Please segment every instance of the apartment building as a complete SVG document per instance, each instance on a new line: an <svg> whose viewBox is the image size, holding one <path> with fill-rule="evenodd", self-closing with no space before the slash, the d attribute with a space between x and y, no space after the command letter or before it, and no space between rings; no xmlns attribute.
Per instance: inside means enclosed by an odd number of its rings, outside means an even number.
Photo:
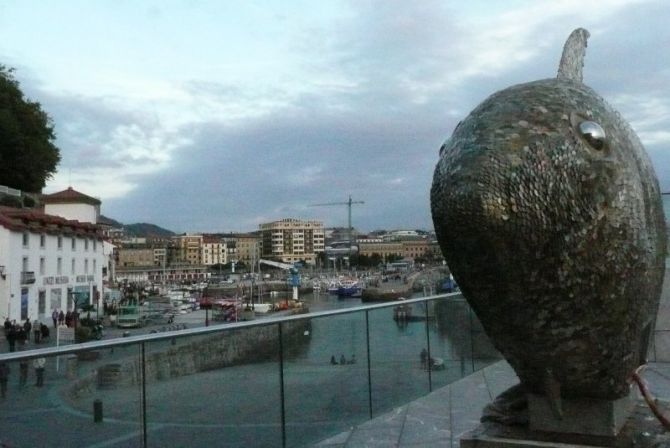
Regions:
<svg viewBox="0 0 670 448"><path fill-rule="evenodd" d="M217 264L223 264L227 263L227 248L226 241L217 235L203 235L201 260L203 265L209 266Z"/></svg>
<svg viewBox="0 0 670 448"><path fill-rule="evenodd" d="M229 257L229 261L233 259L243 262L248 266L258 262L260 255L260 235L256 235L252 233L228 233L221 236L226 242L227 246L231 249L233 249L230 253L234 258Z"/></svg>
<svg viewBox="0 0 670 448"><path fill-rule="evenodd" d="M305 221L292 218L286 218L273 222L260 224L260 234L261 254L262 258L291 263L303 260L310 264L315 264L317 255L325 250L325 240L323 222L311 220Z"/></svg>
<svg viewBox="0 0 670 448"><path fill-rule="evenodd" d="M186 263L192 265L202 265L202 255L203 235L187 234L172 237L175 244L176 250L174 261L178 263Z"/></svg>

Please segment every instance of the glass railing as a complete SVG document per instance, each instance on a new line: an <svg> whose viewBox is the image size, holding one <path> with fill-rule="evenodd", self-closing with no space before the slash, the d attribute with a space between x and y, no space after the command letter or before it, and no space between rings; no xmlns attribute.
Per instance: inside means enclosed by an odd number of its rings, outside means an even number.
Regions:
<svg viewBox="0 0 670 448"><path fill-rule="evenodd" d="M93 447L136 446L164 447L173 446L205 447L220 446L306 446L343 431L448 384L499 359L470 308L458 293L395 302L258 320L27 351L0 354L0 381L4 397L0 399L0 446L89 446Z"/></svg>

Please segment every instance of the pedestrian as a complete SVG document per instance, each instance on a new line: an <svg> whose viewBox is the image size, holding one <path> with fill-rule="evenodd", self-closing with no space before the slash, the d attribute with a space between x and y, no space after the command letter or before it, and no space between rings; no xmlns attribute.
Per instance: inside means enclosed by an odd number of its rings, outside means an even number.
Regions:
<svg viewBox="0 0 670 448"><path fill-rule="evenodd" d="M5 335L6 337L9 331L12 326L11 322L8 317L7 317L4 322L4 329Z"/></svg>
<svg viewBox="0 0 670 448"><path fill-rule="evenodd" d="M53 323L54 328L57 328L59 316L57 309L54 309L52 313L52 317Z"/></svg>
<svg viewBox="0 0 670 448"><path fill-rule="evenodd" d="M19 383L20 387L24 387L27 383L28 371L28 360L24 359L20 361L19 366L20 370Z"/></svg>
<svg viewBox="0 0 670 448"><path fill-rule="evenodd" d="M10 370L9 366L4 362L0 364L0 396L3 400L6 398L7 388Z"/></svg>
<svg viewBox="0 0 670 448"><path fill-rule="evenodd" d="M25 333L28 338L30 337L30 333L32 328L32 326L29 316L24 323L23 328Z"/></svg>
<svg viewBox="0 0 670 448"><path fill-rule="evenodd" d="M41 323L37 320L35 320L33 324L33 329L34 341L37 345L40 341L41 337Z"/></svg>
<svg viewBox="0 0 670 448"><path fill-rule="evenodd" d="M25 345L26 341L26 336L25 327L18 324L15 328L17 334L17 338L16 338L20 346L22 347Z"/></svg>
<svg viewBox="0 0 670 448"><path fill-rule="evenodd" d="M17 336L17 332L15 327L11 326L6 336L9 345L9 349L10 353L15 351Z"/></svg>
<svg viewBox="0 0 670 448"><path fill-rule="evenodd" d="M43 341L47 341L45 340L49 339L50 333L50 331L47 325L43 324L42 323L40 327L41 335L41 340Z"/></svg>
<svg viewBox="0 0 670 448"><path fill-rule="evenodd" d="M61 327L64 323L65 316L62 310L60 310L58 317L58 322Z"/></svg>
<svg viewBox="0 0 670 448"><path fill-rule="evenodd" d="M334 355L332 355L330 361L331 365L336 365L338 364L336 360Z"/></svg>
<svg viewBox="0 0 670 448"><path fill-rule="evenodd" d="M72 325L72 313L71 311L67 311L65 315L65 324L67 327L71 327Z"/></svg>
<svg viewBox="0 0 670 448"><path fill-rule="evenodd" d="M346 363L346 360L343 354L341 354L340 360L340 364L343 365L347 364Z"/></svg>
<svg viewBox="0 0 670 448"><path fill-rule="evenodd" d="M33 360L33 366L35 370L36 378L36 387L42 387L44 382L44 373L46 360L44 357L40 357Z"/></svg>
<svg viewBox="0 0 670 448"><path fill-rule="evenodd" d="M425 348L423 348L420 354L421 366L425 369L427 365L428 352L427 351Z"/></svg>

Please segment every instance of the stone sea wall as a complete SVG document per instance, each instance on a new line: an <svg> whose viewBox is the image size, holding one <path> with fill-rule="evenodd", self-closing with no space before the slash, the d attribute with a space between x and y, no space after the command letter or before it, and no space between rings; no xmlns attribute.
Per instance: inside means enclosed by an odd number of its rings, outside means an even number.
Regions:
<svg viewBox="0 0 670 448"><path fill-rule="evenodd" d="M265 361L278 361L279 342L277 325L262 326L211 335L182 338L175 338L174 345L168 340L146 345L145 370L147 383L167 380L201 372L242 364ZM88 395L98 388L111 388L138 385L141 381L142 364L138 357L135 356L100 364L91 374L81 377L70 383L68 391L69 398L73 399ZM289 355L305 349L310 339L311 329L310 322L306 320L283 323L283 338L284 354Z"/></svg>

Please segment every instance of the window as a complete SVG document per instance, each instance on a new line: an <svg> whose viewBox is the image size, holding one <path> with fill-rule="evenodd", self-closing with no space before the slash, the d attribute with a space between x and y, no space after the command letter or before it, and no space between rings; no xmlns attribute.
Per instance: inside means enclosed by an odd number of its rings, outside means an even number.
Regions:
<svg viewBox="0 0 670 448"><path fill-rule="evenodd" d="M39 269L39 273L40 275L44 275L45 273L45 259L44 257L40 257Z"/></svg>
<svg viewBox="0 0 670 448"><path fill-rule="evenodd" d="M23 257L22 262L22 271L25 272L29 270L29 261L28 257Z"/></svg>
<svg viewBox="0 0 670 448"><path fill-rule="evenodd" d="M45 248L46 240L46 235L42 234L40 236L40 248Z"/></svg>
<svg viewBox="0 0 670 448"><path fill-rule="evenodd" d="M27 232L23 232L22 239L23 247L28 247L29 243L29 233Z"/></svg>
<svg viewBox="0 0 670 448"><path fill-rule="evenodd" d="M97 240L93 240L93 251L96 252L97 250Z"/></svg>
<svg viewBox="0 0 670 448"><path fill-rule="evenodd" d="M62 248L62 236L58 236L57 239L57 247L60 251Z"/></svg>
<svg viewBox="0 0 670 448"><path fill-rule="evenodd" d="M97 260L95 259L93 259L93 272L92 272L95 276L96 272L97 264Z"/></svg>
<svg viewBox="0 0 670 448"><path fill-rule="evenodd" d="M72 239L71 244L71 248L73 251L76 250L76 237L73 236Z"/></svg>
<svg viewBox="0 0 670 448"><path fill-rule="evenodd" d="M72 258L71 263L71 275L75 275L76 266L76 262L75 258Z"/></svg>
<svg viewBox="0 0 670 448"><path fill-rule="evenodd" d="M60 276L62 275L62 259L63 258L59 257L57 259L57 275Z"/></svg>
<svg viewBox="0 0 670 448"><path fill-rule="evenodd" d="M85 259L84 262L84 273L87 274L88 274L88 265L89 267L88 259Z"/></svg>
<svg viewBox="0 0 670 448"><path fill-rule="evenodd" d="M87 251L88 251L89 247L89 241L86 237L86 239L84 239L84 250Z"/></svg>

